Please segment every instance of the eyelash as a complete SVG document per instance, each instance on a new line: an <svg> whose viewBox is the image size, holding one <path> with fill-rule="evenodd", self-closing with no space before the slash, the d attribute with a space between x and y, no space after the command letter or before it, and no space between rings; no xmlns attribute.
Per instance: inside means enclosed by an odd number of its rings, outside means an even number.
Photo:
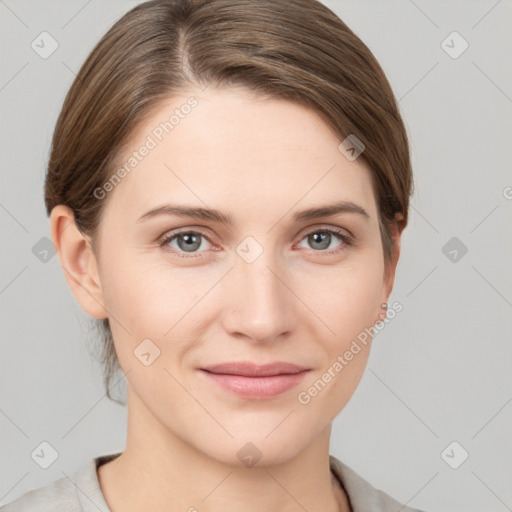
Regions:
<svg viewBox="0 0 512 512"><path fill-rule="evenodd" d="M354 245L354 238L339 230L330 228L318 228L304 234L301 239L301 241L312 234L321 233L325 233L337 236L345 243L333 250L311 250L317 253L330 255L338 253ZM186 234L199 235L203 236L208 242L212 243L204 232L200 231L186 230L168 233L158 240L158 244L162 249L171 251L179 257L189 258L192 257L197 257L201 253L188 253L188 256L186 252L164 247L169 243L180 235Z"/></svg>

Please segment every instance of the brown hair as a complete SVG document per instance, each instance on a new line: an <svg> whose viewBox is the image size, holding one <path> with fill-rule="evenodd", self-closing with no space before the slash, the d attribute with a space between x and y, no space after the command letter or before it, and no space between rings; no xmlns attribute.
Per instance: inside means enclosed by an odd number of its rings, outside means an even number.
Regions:
<svg viewBox="0 0 512 512"><path fill-rule="evenodd" d="M92 193L112 176L118 157L141 121L155 109L160 101L192 85L203 87L211 83L221 86L243 86L261 95L289 100L311 108L321 116L341 141L353 133L366 147L360 156L369 165L378 209L381 237L386 268L393 255L392 233L395 221L400 231L407 225L409 201L413 185L407 134L393 93L383 71L371 52L337 15L317 0L153 0L138 5L117 21L99 42L83 64L66 97L54 132L45 185L45 202L48 216L55 205L64 204L73 210L77 227L94 241L105 201ZM109 384L119 367L108 319L98 321L103 338L101 359L107 396L112 400Z"/></svg>

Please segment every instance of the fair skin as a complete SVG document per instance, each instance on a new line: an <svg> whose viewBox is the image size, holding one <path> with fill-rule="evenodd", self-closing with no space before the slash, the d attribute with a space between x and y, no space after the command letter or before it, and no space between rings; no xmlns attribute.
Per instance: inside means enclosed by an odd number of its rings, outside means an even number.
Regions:
<svg viewBox="0 0 512 512"><path fill-rule="evenodd" d="M362 331L377 322L391 291L399 252L400 232L396 236L397 252L386 273L379 231L377 206L370 181L370 172L361 158L351 162L337 149L340 141L314 112L282 99L264 99L239 88L191 90L164 101L137 129L120 165L147 140L147 136L192 94L199 103L108 195L95 247L76 229L70 209L59 204L51 213L52 236L68 283L81 307L94 318L109 318L118 357L127 380L128 416L127 445L121 457L98 468L100 486L112 512L150 510L154 512L197 511L350 511L347 498L331 475L328 462L331 422L350 399L362 376L369 354L369 343L307 405L299 403L296 395L312 386ZM204 365L243 360L259 364L281 360L306 366L311 370L298 386L272 398L259 400L245 398L212 385L198 369ZM209 219L193 219L164 214L137 221L145 212L165 204L211 208L233 216L231 227ZM368 216L352 212L295 221L296 212L341 201L351 201L365 210ZM144 339L149 339L160 349L160 356L146 367L133 352ZM250 235L264 251L250 264L236 252L238 245ZM161 247L157 240L175 230L203 232L189 251L182 236ZM236 455L250 441L262 454L256 465L247 468ZM355 239L352 246L333 234L323 244L319 236L306 236L324 229L337 229Z"/></svg>

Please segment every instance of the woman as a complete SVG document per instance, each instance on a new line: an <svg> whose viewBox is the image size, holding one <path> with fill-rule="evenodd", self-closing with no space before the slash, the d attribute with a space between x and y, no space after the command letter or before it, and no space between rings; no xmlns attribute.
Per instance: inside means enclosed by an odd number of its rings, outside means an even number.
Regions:
<svg viewBox="0 0 512 512"><path fill-rule="evenodd" d="M1 509L6 512L47 509L120 511L236 510L396 511L403 505L374 487L329 453L331 422L349 401L363 374L375 330L384 323L400 249L400 237L407 222L412 176L406 132L387 78L369 50L333 12L314 0L156 0L139 5L120 19L99 42L80 70L66 98L54 134L45 187L45 199L54 243L66 278L81 308L103 325L105 382L109 398L112 377L119 367L127 377L128 432L125 451L93 459L74 475L29 492Z"/></svg>

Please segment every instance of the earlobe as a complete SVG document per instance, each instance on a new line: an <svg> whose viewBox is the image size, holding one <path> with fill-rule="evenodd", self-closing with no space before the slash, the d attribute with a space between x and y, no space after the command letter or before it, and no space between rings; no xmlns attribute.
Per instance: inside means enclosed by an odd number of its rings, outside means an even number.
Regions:
<svg viewBox="0 0 512 512"><path fill-rule="evenodd" d="M99 275L97 262L89 240L80 232L75 223L73 211L65 205L57 205L52 210L50 218L51 235L66 279L77 301L85 312L95 318L101 319L109 317L104 305L104 298Z"/></svg>

